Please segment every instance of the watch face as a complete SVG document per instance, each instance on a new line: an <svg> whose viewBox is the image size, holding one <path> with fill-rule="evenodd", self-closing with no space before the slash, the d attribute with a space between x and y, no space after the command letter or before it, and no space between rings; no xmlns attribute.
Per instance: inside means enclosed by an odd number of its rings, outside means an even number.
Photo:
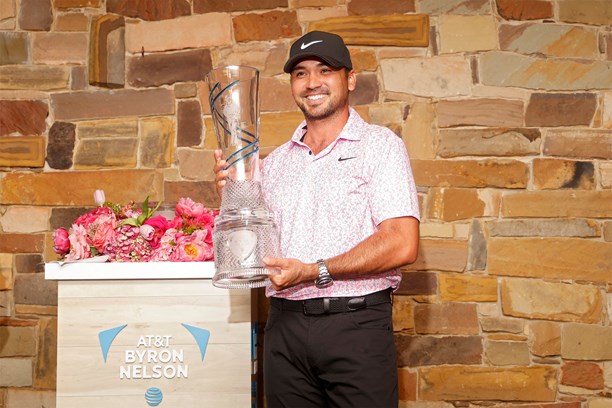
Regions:
<svg viewBox="0 0 612 408"><path fill-rule="evenodd" d="M333 283L333 279L328 275L327 276L323 276L318 278L315 283L316 287L319 288L324 288L329 286Z"/></svg>

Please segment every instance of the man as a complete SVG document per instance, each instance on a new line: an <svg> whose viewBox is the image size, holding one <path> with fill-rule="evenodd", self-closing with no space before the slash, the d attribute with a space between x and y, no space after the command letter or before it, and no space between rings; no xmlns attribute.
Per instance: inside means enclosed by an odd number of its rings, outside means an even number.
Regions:
<svg viewBox="0 0 612 408"><path fill-rule="evenodd" d="M270 153L263 163L262 189L266 202L279 228L282 258L264 258L265 265L278 272L270 276L271 284L265 292L270 298L270 312L265 330L264 357L264 380L268 407L392 407L398 405L397 374L391 311L391 290L398 287L401 277L398 267L415 261L418 247L419 212L416 191L405 147L401 139L388 129L366 123L348 104L349 92L355 90L356 78L348 50L339 35L315 31L305 35L293 44L283 71L290 74L292 94L305 119L289 141ZM227 174L221 152L217 151L215 168L218 190L224 185Z"/></svg>

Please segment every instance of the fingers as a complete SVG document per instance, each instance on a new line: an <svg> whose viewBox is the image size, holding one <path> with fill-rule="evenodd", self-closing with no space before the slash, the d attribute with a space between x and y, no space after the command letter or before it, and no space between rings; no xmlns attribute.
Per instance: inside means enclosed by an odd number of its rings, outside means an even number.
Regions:
<svg viewBox="0 0 612 408"><path fill-rule="evenodd" d="M222 190L226 183L227 178L229 173L225 168L227 164L223 157L223 151L217 148L214 152L215 163L213 167L213 171L214 171L216 179L216 187L217 193L220 198L222 194Z"/></svg>

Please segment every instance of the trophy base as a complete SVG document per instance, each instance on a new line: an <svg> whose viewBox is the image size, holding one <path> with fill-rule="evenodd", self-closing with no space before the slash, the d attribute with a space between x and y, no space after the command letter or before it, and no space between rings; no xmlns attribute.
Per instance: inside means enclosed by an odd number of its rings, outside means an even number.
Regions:
<svg viewBox="0 0 612 408"><path fill-rule="evenodd" d="M257 288L266 286L269 282L268 277L270 273L265 267L251 267L224 271L215 273L212 282L215 287L229 289Z"/></svg>

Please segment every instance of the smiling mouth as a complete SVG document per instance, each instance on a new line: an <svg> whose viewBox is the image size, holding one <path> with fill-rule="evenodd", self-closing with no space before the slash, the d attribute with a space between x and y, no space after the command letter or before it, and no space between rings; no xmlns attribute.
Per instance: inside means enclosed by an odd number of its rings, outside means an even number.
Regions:
<svg viewBox="0 0 612 408"><path fill-rule="evenodd" d="M327 95L325 94L317 94L313 95L308 95L304 98L310 101L316 101L314 102L324 99Z"/></svg>

